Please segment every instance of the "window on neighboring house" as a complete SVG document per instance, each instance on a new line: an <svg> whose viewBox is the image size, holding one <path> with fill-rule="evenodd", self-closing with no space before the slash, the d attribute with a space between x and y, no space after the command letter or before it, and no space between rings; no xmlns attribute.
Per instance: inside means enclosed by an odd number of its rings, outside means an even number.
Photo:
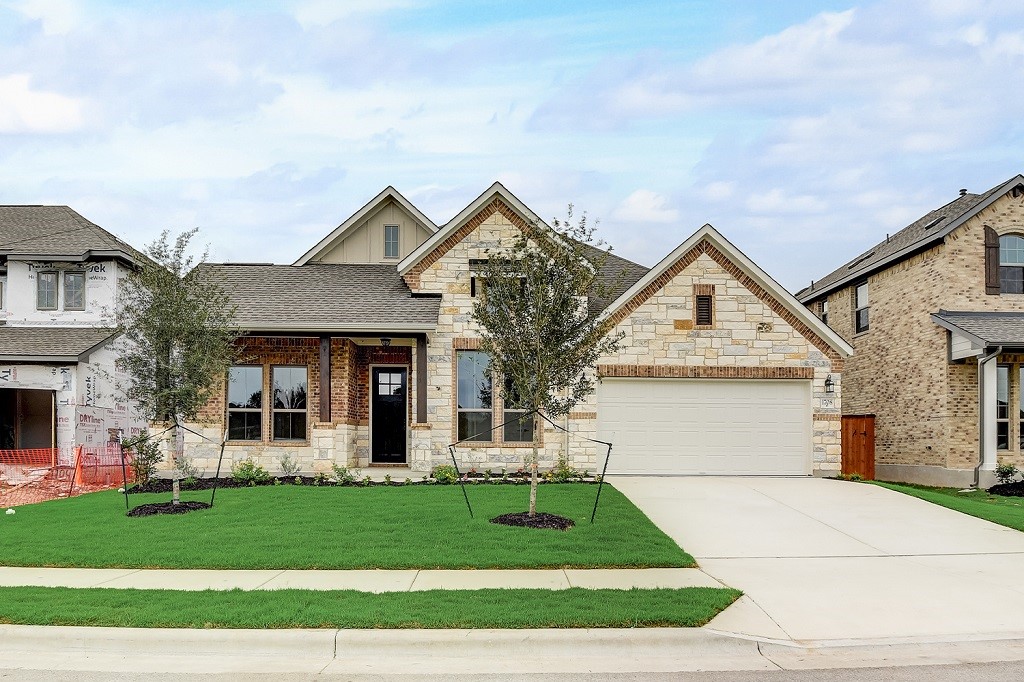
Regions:
<svg viewBox="0 0 1024 682"><path fill-rule="evenodd" d="M828 300L824 298L821 302L820 313L820 318L823 323L827 325L828 323Z"/></svg>
<svg viewBox="0 0 1024 682"><path fill-rule="evenodd" d="M84 272L65 272L63 276L64 284L64 310L85 310L85 290L86 276Z"/></svg>
<svg viewBox="0 0 1024 682"><path fill-rule="evenodd" d="M384 258L400 258L400 247L399 243L400 233L400 229L398 225L384 225Z"/></svg>
<svg viewBox="0 0 1024 682"><path fill-rule="evenodd" d="M276 366L272 368L273 398L272 420L274 440L305 440L307 435L307 368L303 366Z"/></svg>
<svg viewBox="0 0 1024 682"><path fill-rule="evenodd" d="M999 237L999 281L1001 293L1024 293L1024 237L1017 235L1004 235Z"/></svg>
<svg viewBox="0 0 1024 682"><path fill-rule="evenodd" d="M997 449L1002 450L1009 450L1009 421L1008 417L1009 409L1009 365L997 365L996 407Z"/></svg>
<svg viewBox="0 0 1024 682"><path fill-rule="evenodd" d="M491 430L493 426L493 389L489 356L482 351L470 350L457 351L457 430L458 440L469 439L475 441L488 442L492 440Z"/></svg>
<svg viewBox="0 0 1024 682"><path fill-rule="evenodd" d="M263 377L263 368L258 366L236 366L230 368L228 384L228 440L262 441Z"/></svg>
<svg viewBox="0 0 1024 682"><path fill-rule="evenodd" d="M695 298L695 324L698 326L713 326L713 297L710 295L697 295Z"/></svg>
<svg viewBox="0 0 1024 682"><path fill-rule="evenodd" d="M862 332L869 330L869 307L868 286L868 282L863 282L855 287L855 332Z"/></svg>
<svg viewBox="0 0 1024 682"><path fill-rule="evenodd" d="M533 442L534 423L536 416L532 418L526 418L527 410L523 409L520 402L512 390L511 380L505 378L505 399L503 405L503 441L508 442Z"/></svg>
<svg viewBox="0 0 1024 682"><path fill-rule="evenodd" d="M58 272L39 272L37 275L37 310L57 310Z"/></svg>

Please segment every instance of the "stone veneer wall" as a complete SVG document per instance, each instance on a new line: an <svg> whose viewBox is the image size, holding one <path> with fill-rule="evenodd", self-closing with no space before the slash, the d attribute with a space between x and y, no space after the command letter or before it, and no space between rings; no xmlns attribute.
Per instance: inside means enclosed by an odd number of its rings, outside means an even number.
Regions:
<svg viewBox="0 0 1024 682"><path fill-rule="evenodd" d="M965 477L978 461L977 360L949 365L947 332L930 320L930 314L941 310L1024 311L1024 295L986 295L984 276L984 226L991 226L998 234L1024 233L1024 199L1006 195L953 231L943 242L868 278L870 309L870 330L855 335L853 323L853 285L829 294L829 325L855 347L855 354L846 361L844 414L876 414L876 459L883 477L886 465L897 466L902 480L914 480L913 467L935 468ZM999 459L1024 463L1018 444L1011 437L1011 450L999 453Z"/></svg>
<svg viewBox="0 0 1024 682"><path fill-rule="evenodd" d="M841 469L840 414L843 360L821 339L712 246L702 242L650 287L657 293L616 315L620 320L615 330L625 333L619 353L602 359L598 372L605 376L637 376L707 378L808 379L812 382L812 411L813 471L830 474ZM713 286L714 324L707 328L696 325L694 291ZM825 393L824 382L830 374L835 382L834 394Z"/></svg>

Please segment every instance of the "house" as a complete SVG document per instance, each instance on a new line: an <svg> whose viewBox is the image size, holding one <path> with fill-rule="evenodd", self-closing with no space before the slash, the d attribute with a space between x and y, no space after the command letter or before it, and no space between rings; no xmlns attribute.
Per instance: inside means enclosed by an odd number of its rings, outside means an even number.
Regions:
<svg viewBox="0 0 1024 682"><path fill-rule="evenodd" d="M963 191L949 203L932 211L798 293L796 297L839 333L857 352L846 363L843 413L875 415L877 478L952 486L991 481L997 461L1024 464L1024 391L1024 176L1018 175L979 195Z"/></svg>
<svg viewBox="0 0 1024 682"><path fill-rule="evenodd" d="M514 421L517 411L500 402L471 312L478 291L473 265L532 225L550 229L502 184L495 183L443 226L434 223L390 186L291 264L205 264L220 281L238 310L244 363L234 367L191 427L209 441L188 434L187 446L196 466L211 474L216 466L221 435L226 432L225 463L251 456L269 470L279 471L282 456L301 463L304 470L327 471L332 466L399 466L423 472L449 460L448 445L511 420L507 426L458 447L461 465L496 471L521 467L532 446L532 427ZM610 471L622 473L812 475L835 471L840 467L839 417L843 364L852 349L837 335L710 226L705 225L651 270L612 255L598 275L614 286L610 300L588 300L592 313L610 316L625 336L620 352L598 363L599 390L555 427L545 423L540 435L541 463L548 467L563 455L576 469L598 471L605 455L583 437L614 442Z"/></svg>
<svg viewBox="0 0 1024 682"><path fill-rule="evenodd" d="M0 206L0 449L70 448L74 445L99 445L108 441L110 428L130 433L144 426L115 388L114 316L118 283L139 257L136 250L66 206Z"/></svg>

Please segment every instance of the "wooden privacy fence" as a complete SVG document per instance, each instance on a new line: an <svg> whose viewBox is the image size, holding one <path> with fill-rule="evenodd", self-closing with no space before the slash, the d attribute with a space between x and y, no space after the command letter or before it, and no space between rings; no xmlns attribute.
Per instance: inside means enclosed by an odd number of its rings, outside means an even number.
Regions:
<svg viewBox="0 0 1024 682"><path fill-rule="evenodd" d="M843 415L841 425L842 459L842 473L847 475L857 474L866 480L875 480L875 414L867 415Z"/></svg>

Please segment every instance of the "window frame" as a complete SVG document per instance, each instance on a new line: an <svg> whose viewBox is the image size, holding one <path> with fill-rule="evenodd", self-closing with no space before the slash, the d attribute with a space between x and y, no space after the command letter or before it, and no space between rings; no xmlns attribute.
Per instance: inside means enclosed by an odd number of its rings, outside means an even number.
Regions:
<svg viewBox="0 0 1024 682"><path fill-rule="evenodd" d="M1024 252L1024 235L1014 232L998 235L998 254L999 288L999 294L1024 294L1024 257L1020 257L1020 262L1004 262L1004 253L1010 252L1009 248L1004 249L1003 240L1010 238L1021 240L1020 247L1013 249L1019 254ZM1011 280L1003 275L1010 271L1016 272L1017 277ZM1007 283L1012 281L1015 286L1007 287Z"/></svg>
<svg viewBox="0 0 1024 682"><path fill-rule="evenodd" d="M280 443L302 443L308 441L310 424L309 415L309 365L270 364L270 416L269 441ZM300 408L277 408L276 403L276 371L282 369L303 369L305 378L304 384L305 388L304 406ZM304 419L304 425L302 437L278 437L276 416L279 414L302 414ZM289 432L294 433L292 419L289 418Z"/></svg>
<svg viewBox="0 0 1024 682"><path fill-rule="evenodd" d="M996 368L997 375L996 398L996 450L1001 451L1008 451L1010 442L1010 431L1009 408L1011 392L1010 382L1012 377L1010 364L999 363ZM999 400L1003 398L1001 406ZM1004 388L1005 394L1000 390Z"/></svg>
<svg viewBox="0 0 1024 682"><path fill-rule="evenodd" d="M862 333L870 330L870 297L869 284L867 280L863 280L855 285L853 289L854 327L855 333ZM860 306L860 291L862 287L864 291L864 304ZM863 314L863 324L862 321L862 312Z"/></svg>
<svg viewBox="0 0 1024 682"><path fill-rule="evenodd" d="M36 273L36 310L41 311L55 311L59 310L59 283L60 279L58 270L41 270ZM53 276L53 306L40 306L40 300L41 286L44 276Z"/></svg>
<svg viewBox="0 0 1024 682"><path fill-rule="evenodd" d="M66 270L61 273L60 278L63 290L61 299L63 306L63 310L70 311L85 311L87 302L86 292L87 286L87 275L85 271L81 270ZM77 276L81 276L81 305L70 305L68 301L68 293L69 289L68 282L68 278Z"/></svg>
<svg viewBox="0 0 1024 682"><path fill-rule="evenodd" d="M495 442L494 436L496 405L494 390L495 381L491 366L490 358L487 353L478 349L455 349L455 374L454 378L455 384L454 396L455 402L455 421L454 428L457 441L469 439L465 442L476 443L491 443ZM489 407L485 409L478 407L462 407L460 384L462 383L461 374L461 357L471 353L487 357L487 366L483 373L489 379L491 394ZM462 425L462 414L488 414L490 426L485 438L476 438L470 439L470 437L477 434L463 434Z"/></svg>
<svg viewBox="0 0 1024 682"><path fill-rule="evenodd" d="M263 442L263 414L266 401L266 392L264 366L260 365L233 365L229 368L228 373L225 399L227 422L228 442ZM259 370L260 404L258 408L248 407L232 407L230 398L231 382L231 372L236 369L252 369ZM258 434L256 438L244 438L236 439L230 437L231 429L231 413L258 414Z"/></svg>
<svg viewBox="0 0 1024 682"><path fill-rule="evenodd" d="M821 300L820 305L820 319L823 324L828 325L828 299L826 298Z"/></svg>
<svg viewBox="0 0 1024 682"><path fill-rule="evenodd" d="M525 414L527 410L509 406L512 401L506 401L503 397L504 390L495 390L496 386L506 387L504 378L493 374L488 356L488 369L490 373L491 396L489 410L477 408L461 408L459 398L459 354L472 352L487 355L475 345L476 339L470 339L469 347L458 347L468 339L456 339L453 348L453 396L452 401L454 418L452 428L453 441L462 441L464 437L460 428L460 414L467 412L490 412L491 416L488 440L470 440L465 442L477 447L528 447L543 445L543 431L536 428L536 422L531 423L530 440L517 440L506 438L506 431L511 425L507 424L517 414Z"/></svg>
<svg viewBox="0 0 1024 682"><path fill-rule="evenodd" d="M400 259L401 255L401 232L400 225L394 224L385 224L383 227L383 258L394 260ZM393 243L389 240L389 231L393 230L394 239L393 244L394 248L393 255L389 255L389 243Z"/></svg>

